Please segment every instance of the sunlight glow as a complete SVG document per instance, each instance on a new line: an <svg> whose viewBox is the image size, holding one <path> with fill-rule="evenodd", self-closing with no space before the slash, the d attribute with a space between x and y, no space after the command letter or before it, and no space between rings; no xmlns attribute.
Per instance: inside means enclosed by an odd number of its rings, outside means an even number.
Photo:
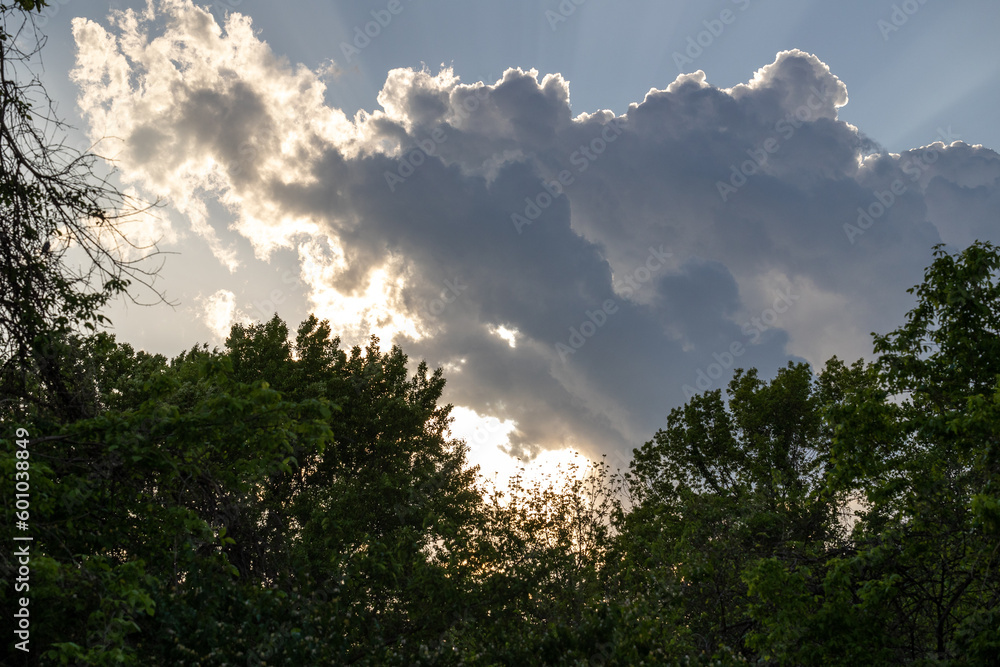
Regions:
<svg viewBox="0 0 1000 667"><path fill-rule="evenodd" d="M490 333L506 341L511 348L516 348L516 337L519 333L518 329L514 328L509 328L502 326L491 326L489 329Z"/></svg>
<svg viewBox="0 0 1000 667"><path fill-rule="evenodd" d="M480 414L471 408L456 406L452 411L451 437L464 440L469 447L468 458L469 465L480 465L480 473L485 480L492 480L499 489L506 489L511 478L521 473L526 484L544 480L545 476L557 472L560 467L565 471L572 462L578 464L577 477L582 477L586 471L586 462L577 451L570 448L544 451L529 463L503 452L502 447L510 447L509 437L516 429L516 422Z"/></svg>
<svg viewBox="0 0 1000 667"><path fill-rule="evenodd" d="M309 297L313 304L313 311L319 319L328 319L335 329L342 332L343 339L350 344L364 345L370 335L378 336L380 340L388 343L399 333L418 341L423 337L414 320L403 313L397 302L405 286L405 272L390 259L381 267L367 273L367 286L353 294L343 294L334 287L336 276L348 269L343 254L328 238L325 243L315 241L299 245L303 281L312 288Z"/></svg>
<svg viewBox="0 0 1000 667"><path fill-rule="evenodd" d="M231 291L224 289L219 289L210 296L201 298L197 301L203 310L202 320L217 338L224 341L228 336L232 326L236 321L250 321L247 317L236 308L236 295Z"/></svg>

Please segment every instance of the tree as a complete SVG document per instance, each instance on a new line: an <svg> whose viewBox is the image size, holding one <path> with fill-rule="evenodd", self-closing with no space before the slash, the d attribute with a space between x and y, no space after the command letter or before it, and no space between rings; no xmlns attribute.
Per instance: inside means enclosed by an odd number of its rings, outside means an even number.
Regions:
<svg viewBox="0 0 1000 667"><path fill-rule="evenodd" d="M465 444L447 440L450 406L437 405L445 384L440 368L432 374L422 361L410 377L406 357L397 346L383 354L374 336L364 350L357 346L347 354L339 349L339 339L331 337L329 324L310 317L297 330L293 356L285 325L276 317L263 325L234 326L226 344L237 377L250 382L268 381L269 386L299 400L315 397L336 401L340 409L330 422L335 443L325 454L299 459L301 476L274 480L268 495L287 508L289 520L302 528L295 576L319 582L347 577L340 593L355 596L357 630L390 646L403 637L438 636L450 627L452 606L430 601L457 595L463 581L457 570L469 526L476 518L481 500L475 486L476 470L465 467ZM415 593L414 581L425 600Z"/></svg>
<svg viewBox="0 0 1000 667"><path fill-rule="evenodd" d="M87 400L95 415L54 421L52 430L30 439L32 658L45 664L127 665L336 664L386 665L883 664L993 664L1000 653L998 450L1000 436L1000 251L977 243L956 256L938 249L904 326L876 339L877 362L846 365L833 357L817 375L806 364L790 364L766 382L753 370L738 370L726 390L703 393L669 414L666 426L639 450L624 479L597 462L581 477L574 466L533 485L517 477L510 489L484 492L465 460L465 444L448 438L449 406L439 404L445 378L372 338L366 347L342 350L328 323L310 316L291 339L282 319L233 328L223 351L197 345L172 359L135 350L104 333L68 338L73 368L85 369ZM15 561L0 554L0 603L11 603ZM14 443L4 440L3 475L15 474ZM9 495L2 508L8 523L15 518Z"/></svg>
<svg viewBox="0 0 1000 667"><path fill-rule="evenodd" d="M1000 529L998 444L1000 440L1000 251L989 243L977 243L952 256L939 245L921 283L909 291L918 298L904 325L889 334L875 336L876 363L845 365L834 357L815 379L807 367L790 365L768 383L759 382L754 371L736 371L725 403L719 391L702 394L669 415L667 428L635 453L631 482L637 505L623 516L619 546L622 610L637 605L681 630L655 627L632 636L644 656L659 642L673 656L697 654L769 664L992 664L1000 655L1000 554L996 550Z"/></svg>
<svg viewBox="0 0 1000 667"><path fill-rule="evenodd" d="M30 61L37 56L45 40L36 33L30 11L46 3L20 0L16 6L0 5L0 241L0 388L5 411L21 411L29 404L74 419L94 413L78 390L72 367L66 362L68 335L81 330L95 331L97 326L107 321L100 311L113 297L126 294L136 300L134 289L141 285L150 289L157 302L163 298L152 287L156 269L147 262L157 253L154 247L138 248L128 242L123 225L149 209L121 193L110 181L97 175L97 155L75 151L61 142L59 135L64 131L39 80L30 71Z"/></svg>
<svg viewBox="0 0 1000 667"><path fill-rule="evenodd" d="M86 664L153 664L146 657L185 656L183 641L204 641L205 632L218 634L232 618L224 603L256 599L269 571L259 545L287 545L274 555L277 560L292 542L289 530L276 539L259 500L273 476L293 473L293 451L323 450L329 440L330 405L319 401L287 402L274 390L234 382L224 356L197 347L168 364L165 359L134 352L103 334L84 342L82 353L103 369L98 416L69 423L30 442L32 505L32 653L52 663L80 661ZM14 565L4 554L4 603L8 602ZM207 617L214 621L207 627L198 627Z"/></svg>
<svg viewBox="0 0 1000 667"><path fill-rule="evenodd" d="M756 371L737 370L728 388L728 406L718 390L693 397L688 404L671 412L665 428L635 453L630 480L636 506L624 519L619 549L624 559L623 572L631 584L652 595L661 595L674 605L688 645L676 648L724 658L750 654L744 641L757 626L749 611L743 573L757 559L779 553L807 559L819 545L834 544L840 539L837 502L823 493L829 444L820 418L823 401L822 381L815 381L807 364L788 365L769 384L758 379Z"/></svg>
<svg viewBox="0 0 1000 667"><path fill-rule="evenodd" d="M481 500L474 485L476 470L466 467L464 444L447 439L448 406L437 406L444 379L420 363L412 375L399 348L383 354L374 338L365 350L340 351L327 323L310 318L299 329L292 357L284 323L276 318L267 324L233 328L226 352L196 346L171 360L137 351L103 333L75 341L78 357L98 371L92 393L97 415L68 422L31 442L32 525L35 532L32 555L33 652L54 664L187 664L196 657L206 665L245 661L248 655L285 664L321 664L357 661L387 665L390 655L414 656L421 643L437 647L476 594L461 564ZM4 587L0 599L8 603L15 564L6 554L0 564ZM13 475L12 450L3 472ZM9 521L15 508L4 505Z"/></svg>
<svg viewBox="0 0 1000 667"><path fill-rule="evenodd" d="M850 550L812 568L780 560L767 560L749 577L757 614L767 632L758 636L758 646L780 662L849 662L860 659L869 664L939 663L944 664L990 664L1000 656L1000 555L996 548L1000 534L998 491L1000 416L1000 253L991 243L976 243L954 256L937 246L922 283L908 291L918 298L904 325L887 335L875 335L875 349L880 355L874 372L846 389L843 400L827 414L832 426L830 490L862 498Z"/></svg>
<svg viewBox="0 0 1000 667"><path fill-rule="evenodd" d="M474 664L589 664L588 660L605 660L608 639L605 619L605 567L621 481L604 462L574 462L547 473L543 479L528 482L521 473L514 476L506 490L492 486L483 489L485 499L483 517L470 535L465 552L473 567L471 571L475 602L456 641L463 659ZM489 660L476 663L476 656L489 656Z"/></svg>

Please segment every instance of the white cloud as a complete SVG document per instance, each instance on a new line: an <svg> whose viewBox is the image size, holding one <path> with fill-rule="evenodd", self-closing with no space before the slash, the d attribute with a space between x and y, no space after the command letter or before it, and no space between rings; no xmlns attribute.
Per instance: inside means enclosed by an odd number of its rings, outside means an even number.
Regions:
<svg viewBox="0 0 1000 667"><path fill-rule="evenodd" d="M516 348L516 342L518 331L516 328L512 329L499 324L498 326L489 326L489 332L507 342L508 345L512 348Z"/></svg>
<svg viewBox="0 0 1000 667"><path fill-rule="evenodd" d="M202 297L198 299L199 304L203 311L202 316L203 321L218 341L224 341L229 335L232 325L239 321L247 321L245 315L236 308L236 295L230 290L220 289L207 297Z"/></svg>
<svg viewBox="0 0 1000 667"><path fill-rule="evenodd" d="M532 456L544 449L626 450L664 424L668 410L684 401L683 387L735 341L750 343L742 325L774 305L774 290L793 289L800 297L738 361L769 374L795 354L819 365L832 354L849 357L869 348L868 333L900 325L907 303L904 290L919 281L933 243L996 237L1000 156L986 148L942 142L936 162L911 181L905 170L910 154L890 155L837 115L848 99L847 87L813 54L783 51L747 83L720 90L697 71L649 93L619 118L607 111L571 116L568 82L558 75L509 68L497 83L462 84L451 70L392 69L377 100L383 108L351 118L324 103L325 73L286 63L254 34L249 20L234 12L222 28L187 0L153 3L156 17L120 14L110 31L82 18L73 23L80 56L75 76L92 135L122 136L118 165L124 177L151 195L164 195L227 268L239 267L243 236L261 259L280 248L296 249L312 308L353 341L372 333L401 343L410 356L462 371L449 374L446 400L504 422L504 447ZM844 230L900 177L907 186L853 244ZM633 289L621 280L639 275L653 248L669 247L672 257ZM207 212L216 199L237 217L232 229L220 228ZM555 350L590 321L594 329L565 360ZM225 311L230 297L218 297L214 307ZM519 228L512 215L531 220ZM734 189L722 198L719 183Z"/></svg>

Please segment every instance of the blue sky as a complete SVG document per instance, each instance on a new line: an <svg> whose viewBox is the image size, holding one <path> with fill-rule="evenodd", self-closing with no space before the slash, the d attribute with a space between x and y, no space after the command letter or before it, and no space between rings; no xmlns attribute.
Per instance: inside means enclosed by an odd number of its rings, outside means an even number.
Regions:
<svg viewBox="0 0 1000 667"><path fill-rule="evenodd" d="M734 367L758 366L765 377L791 359L821 365L833 354L849 360L870 354L870 333L899 325L935 242L959 248L977 238L996 241L1000 208L1000 56L1000 5L992 2L810 2L734 0L711 2L470 2L419 0L360 2L218 2L204 10L185 0L150 3L55 3L44 22L46 83L63 116L116 159L120 183L165 206L137 232L169 252L160 284L178 308L117 307L112 318L123 340L171 354L199 340L219 344L232 321L258 320L276 311L293 326L311 311L330 319L351 345L373 333L446 370L458 434L473 444L473 460L495 470L507 465L496 444L527 458L569 448L625 460L693 390L721 388Z"/></svg>
<svg viewBox="0 0 1000 667"><path fill-rule="evenodd" d="M991 110L1000 107L1000 49L997 40L1000 6L990 0L890 2L847 0L842 2L762 1L673 2L585 0L563 21L551 22L546 12L559 13L559 1L480 2L400 0L403 11L349 64L339 45L352 42L355 29L372 20L370 12L384 10L388 2L296 1L241 0L205 4L220 22L228 9L250 15L261 38L288 60L315 68L331 59L346 72L328 92L328 102L345 110L370 109L391 68L451 65L463 81L494 80L509 67L536 68L542 73L559 72L572 83L572 105L576 112L609 109L621 113L653 87L663 88L679 74L674 53L687 58L688 38L694 39L727 8L736 17L684 70L704 69L711 84L726 88L745 81L779 51L796 48L815 54L848 84L851 100L841 116L895 152L935 139L935 127L945 123L964 129L969 141L995 147L1000 141L1000 129ZM67 75L74 56L70 20L79 15L102 21L109 7L142 9L144 2L87 3L54 1L45 30L51 36L46 56L51 78L67 101L74 97Z"/></svg>

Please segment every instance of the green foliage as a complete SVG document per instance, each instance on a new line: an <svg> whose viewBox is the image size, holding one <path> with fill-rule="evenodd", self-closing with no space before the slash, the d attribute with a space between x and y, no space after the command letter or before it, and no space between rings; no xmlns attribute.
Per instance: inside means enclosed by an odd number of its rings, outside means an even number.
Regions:
<svg viewBox="0 0 1000 667"><path fill-rule="evenodd" d="M770 562L748 575L758 614L768 632L755 637L756 645L780 662L814 662L819 659L848 665L862 657L867 664L989 664L1000 656L994 624L1000 592L997 516L1000 364L1000 254L989 243L978 243L953 256L938 247L922 284L909 291L917 295L917 304L899 330L875 338L875 350L881 355L876 365L842 386L841 399L826 411L831 427L829 491L854 499L857 515L847 550L804 569L799 562Z"/></svg>
<svg viewBox="0 0 1000 667"><path fill-rule="evenodd" d="M328 323L310 317L291 335L282 319L233 328L223 351L197 345L170 360L136 350L105 333L63 336L54 347L68 392L86 414L72 418L29 401L18 405L19 422L31 435L32 637L35 665L485 665L994 664L1000 656L997 461L1000 432L1000 252L978 243L955 257L938 249L904 327L876 339L877 362L847 365L834 357L818 375L805 364L790 364L765 381L753 370L737 370L726 391L705 392L669 414L665 428L636 452L629 472L612 472L604 462L573 464L535 482L518 475L505 490L482 483L466 462L466 443L449 439L450 405L439 405L445 378L372 338L366 347L342 350ZM5 552L0 554L0 601L11 606L16 561ZM14 477L17 445L3 440L2 473ZM16 511L8 496L2 509L9 525ZM28 389L44 396L47 386L29 383Z"/></svg>
<svg viewBox="0 0 1000 667"><path fill-rule="evenodd" d="M754 371L738 371L729 386L727 406L718 390L694 397L685 407L672 410L664 430L635 454L630 482L638 504L623 520L623 536L619 547L626 557L626 569L641 572L671 590L677 612L690 636L690 649L747 655L744 643L758 626L748 607L748 593L743 574L756 561L779 553L791 558L807 558L816 548L840 543L837 498L826 493L824 482L828 468L828 442L820 419L824 377L815 383L808 365L788 365L769 384L760 380Z"/></svg>
<svg viewBox="0 0 1000 667"><path fill-rule="evenodd" d="M452 627L454 600L470 598L469 582L450 567L465 559L465 543L481 502L474 470L465 466L465 444L447 440L449 406L437 406L444 380L421 363L412 375L399 348L383 354L374 338L365 350L340 351L327 323L310 318L300 328L293 359L281 320L250 328L235 327L225 352L196 347L171 360L138 352L103 333L77 341L71 348L85 374L95 416L61 424L38 412L24 425L31 433L48 433L32 440L32 522L38 566L32 586L39 607L33 640L49 660L66 664L189 664L195 654L203 664L219 664L253 653L297 660L353 660L398 652L402 644L422 639L434 645ZM16 563L4 557L2 569L6 596ZM5 441L5 462L13 475L14 443Z"/></svg>
<svg viewBox="0 0 1000 667"><path fill-rule="evenodd" d="M847 366L834 357L815 379L807 367L791 365L766 384L752 371L737 371L724 402L720 391L699 395L669 416L666 428L636 453L629 480L636 503L631 512L622 512L615 550L621 591L679 630L660 645L675 645L674 652L777 664L993 664L1000 656L995 623L1000 590L998 472L997 444L1000 437L1000 253L989 243L978 243L953 256L938 246L923 283L912 290L918 301L902 328L875 338L876 363Z"/></svg>
<svg viewBox="0 0 1000 667"><path fill-rule="evenodd" d="M136 300L135 290L143 285L161 300L152 284L156 271L144 261L157 254L155 247L138 248L129 242L124 226L147 207L137 204L97 173L97 155L77 152L60 142L64 126L54 115L50 100L29 66L45 40L36 31L31 11L47 5L41 1L21 0L14 6L0 4L0 232L0 404L4 413L28 400L33 408L67 420L93 415L93 406L83 401L74 386L78 373L67 360L67 342L81 331L92 332L109 323L100 310L112 299L127 295Z"/></svg>
<svg viewBox="0 0 1000 667"><path fill-rule="evenodd" d="M282 319L232 329L223 351L196 346L172 359L147 354L100 332L103 305L153 276L114 248L129 245L117 225L130 203L92 170L97 156L69 152L41 128L55 127L44 91L25 67L40 45L31 16L45 1L21 0L0 10L0 417L30 433L26 449L2 432L0 471L8 480L30 468L31 653L18 660L47 665L738 665L1000 665L1000 250L978 242L954 256L938 245L903 326L875 339L876 362L847 365L833 357L817 375L805 364L790 364L766 382L753 370L737 370L726 391L709 392L670 412L665 428L637 451L628 473L614 473L602 462L568 466L533 484L518 475L507 490L483 484L466 462L466 443L449 439L450 405L441 405L443 372L410 362L397 346L384 353L374 336L366 346L343 351L328 322L307 318L293 338ZM18 560L7 550L0 552L0 604L13 609ZM5 524L16 521L12 494L3 496ZM14 664L9 643L0 661Z"/></svg>
<svg viewBox="0 0 1000 667"><path fill-rule="evenodd" d="M25 11L31 11L36 9L39 11L49 4L44 0L15 0L18 6Z"/></svg>

